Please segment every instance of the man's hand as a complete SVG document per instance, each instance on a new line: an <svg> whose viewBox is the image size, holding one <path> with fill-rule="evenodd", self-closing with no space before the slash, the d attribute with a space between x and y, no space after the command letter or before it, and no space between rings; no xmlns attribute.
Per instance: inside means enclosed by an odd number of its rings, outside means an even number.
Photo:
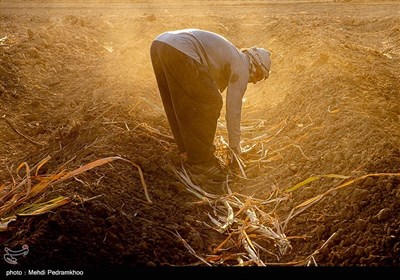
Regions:
<svg viewBox="0 0 400 280"><path fill-rule="evenodd" d="M186 162L188 158L187 153L185 152L181 153L180 154L181 160L182 162Z"/></svg>
<svg viewBox="0 0 400 280"><path fill-rule="evenodd" d="M228 147L228 161L227 165L231 168L239 167L238 166L238 162L241 152L241 147L239 146L237 147Z"/></svg>
<svg viewBox="0 0 400 280"><path fill-rule="evenodd" d="M237 147L233 147L235 148L230 147L231 152L232 152L237 155L240 155L242 151L241 147L239 146Z"/></svg>

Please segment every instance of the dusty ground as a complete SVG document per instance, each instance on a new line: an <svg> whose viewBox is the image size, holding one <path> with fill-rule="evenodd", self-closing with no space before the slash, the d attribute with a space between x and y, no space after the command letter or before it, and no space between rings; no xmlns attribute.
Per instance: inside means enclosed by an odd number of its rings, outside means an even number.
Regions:
<svg viewBox="0 0 400 280"><path fill-rule="evenodd" d="M91 169L63 182L48 188L38 196L43 201L62 195L70 199L70 203L38 216L19 216L0 235L0 252L6 249L19 250L27 244L30 252L14 265L0 261L4 269L35 268L78 269L189 266L254 266L399 267L400 263L400 69L400 1L338 1L311 3L304 1L221 1L163 2L107 1L113 3L68 1L0 1L0 184L3 195L24 172L15 170L24 161L34 171L37 164L47 157L51 157L40 169L40 174L55 174L62 168L70 171L99 159L116 156L132 161L116 160ZM149 47L153 38L163 31L188 27L203 28L222 34L239 47L258 46L268 48L273 54L272 73L267 81L248 87L243 115L243 146L253 147L243 158L245 170L234 170L227 183L215 186L203 180L193 183L216 197L203 199L195 195L176 172L182 170L162 108L149 58ZM225 223L227 204L232 208L236 220L219 232L212 219ZM222 140L226 135L222 113L216 140L220 149L219 156L224 159ZM254 227L269 229L270 235L260 234ZM149 198L141 181L139 170L142 171ZM259 224L251 219L251 212L258 214Z"/></svg>

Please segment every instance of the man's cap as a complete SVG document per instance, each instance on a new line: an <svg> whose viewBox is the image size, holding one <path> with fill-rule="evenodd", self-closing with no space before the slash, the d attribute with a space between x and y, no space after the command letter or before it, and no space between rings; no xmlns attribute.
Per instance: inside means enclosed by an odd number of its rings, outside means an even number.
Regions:
<svg viewBox="0 0 400 280"><path fill-rule="evenodd" d="M251 62L261 69L263 73L264 79L268 78L269 76L270 69L271 65L271 57L270 59L271 54L269 51L263 48L252 47L244 50L249 56L251 60Z"/></svg>

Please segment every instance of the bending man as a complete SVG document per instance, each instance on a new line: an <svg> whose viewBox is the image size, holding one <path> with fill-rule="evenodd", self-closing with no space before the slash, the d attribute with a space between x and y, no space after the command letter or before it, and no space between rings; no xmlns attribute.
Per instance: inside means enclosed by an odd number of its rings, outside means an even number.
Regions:
<svg viewBox="0 0 400 280"><path fill-rule="evenodd" d="M187 155L186 163L212 179L223 179L226 175L214 153L216 149L214 142L218 120L223 104L221 93L226 90L226 118L229 146L237 153L241 152L240 144L241 136L240 124L241 120L242 98L249 82L256 83L269 77L271 63L270 52L262 48L253 47L240 50L224 37L220 35L209 31L196 29L184 29L162 33L157 36L152 43L150 51L152 63L159 90L168 121L175 141L180 153Z"/></svg>

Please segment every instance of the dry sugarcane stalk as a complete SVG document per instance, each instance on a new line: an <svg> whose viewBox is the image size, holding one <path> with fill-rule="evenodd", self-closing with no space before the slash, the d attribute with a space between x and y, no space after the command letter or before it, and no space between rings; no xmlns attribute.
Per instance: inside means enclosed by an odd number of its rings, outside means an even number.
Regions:
<svg viewBox="0 0 400 280"><path fill-rule="evenodd" d="M186 240L183 239L180 234L176 231L176 233L175 235L181 240L184 245L188 250L191 254L200 260L204 263L209 266L213 266L205 260L205 259L198 255L195 251L186 241Z"/></svg>
<svg viewBox="0 0 400 280"><path fill-rule="evenodd" d="M265 266L265 263L261 260L257 254L256 255L255 249L250 240L246 232L243 229L242 233L243 235L242 239L242 243L245 249L249 254L250 258L259 266Z"/></svg>
<svg viewBox="0 0 400 280"><path fill-rule="evenodd" d="M31 143L37 146L42 146L40 147L46 146L46 144L41 142L38 142L23 134L18 130L14 127L14 126L6 117L6 115L3 115L2 118L11 129L26 140Z"/></svg>

